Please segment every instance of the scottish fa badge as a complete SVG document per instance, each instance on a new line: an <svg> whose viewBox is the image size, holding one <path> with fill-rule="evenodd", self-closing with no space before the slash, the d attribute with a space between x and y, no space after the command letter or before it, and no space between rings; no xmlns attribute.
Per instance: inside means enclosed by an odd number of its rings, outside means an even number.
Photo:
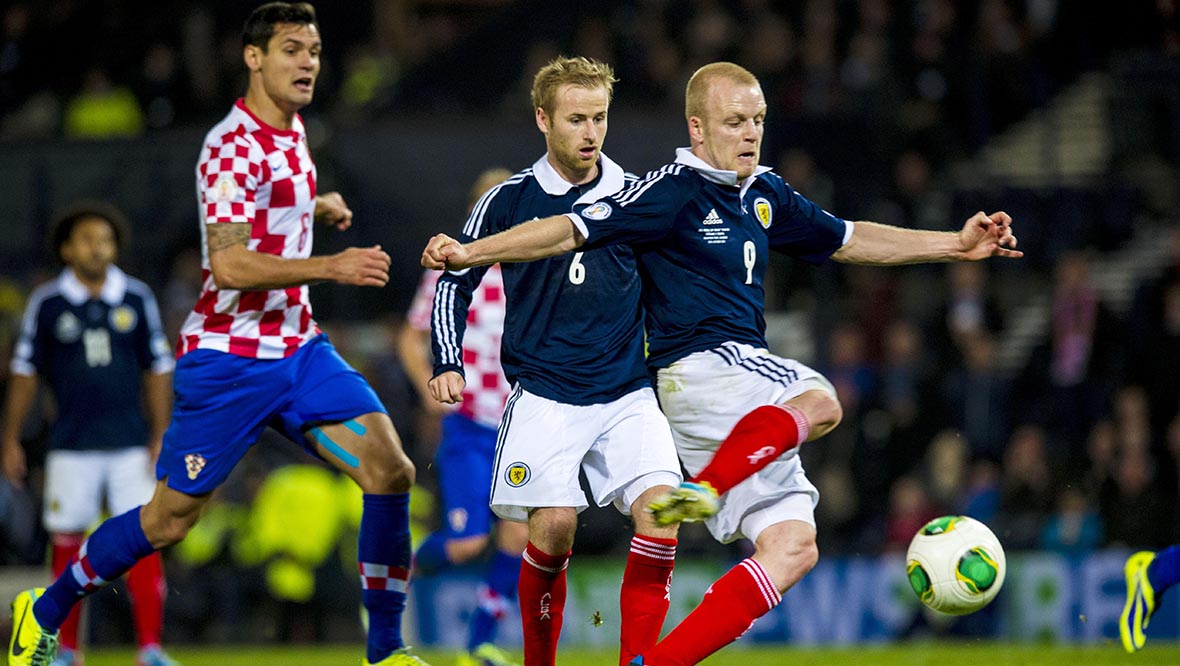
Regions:
<svg viewBox="0 0 1180 666"><path fill-rule="evenodd" d="M509 465L505 474L505 479L508 484L513 487L520 487L527 483L531 478L531 470L524 462L516 462Z"/></svg>
<svg viewBox="0 0 1180 666"><path fill-rule="evenodd" d="M111 310L109 316L109 322L112 329L119 333L126 333L132 330L136 324L137 318L135 310L129 306L121 305Z"/></svg>
<svg viewBox="0 0 1180 666"><path fill-rule="evenodd" d="M758 197L754 203L754 210L756 216L763 228L769 228L772 218L772 208L770 203L766 198Z"/></svg>

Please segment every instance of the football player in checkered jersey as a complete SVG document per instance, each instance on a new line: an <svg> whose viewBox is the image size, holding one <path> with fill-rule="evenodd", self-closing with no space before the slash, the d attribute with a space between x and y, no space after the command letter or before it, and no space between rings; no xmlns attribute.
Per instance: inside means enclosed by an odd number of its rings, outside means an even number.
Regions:
<svg viewBox="0 0 1180 666"><path fill-rule="evenodd" d="M341 358L313 320L306 285L320 280L376 288L387 284L390 259L379 247L351 248L332 256L310 257L313 221L347 230L353 216L338 193L319 194L299 109L310 103L320 68L321 40L314 10L309 4L276 2L258 7L247 20L243 33L243 57L250 74L247 93L206 137L196 170L199 208L204 245L204 290L181 330L174 383L175 403L157 465L155 494L148 503L104 522L81 547L80 555L46 591L27 591L18 596L10 663L41 666L52 658L57 630L77 600L122 574L139 560L184 538L212 493L269 425L351 477L364 492L358 552L363 602L370 618L365 664L385 666L422 665L402 642L401 629L410 561L408 494L415 471L384 408L367 382Z"/></svg>
<svg viewBox="0 0 1180 666"><path fill-rule="evenodd" d="M59 577L79 551L86 533L99 518L104 505L116 515L136 508L151 498L155 484L153 468L168 421L174 360L165 337L156 300L147 285L125 274L114 263L125 236L126 223L121 212L104 202L87 202L72 207L55 221L51 234L52 247L65 268L57 279L34 290L27 307L12 362L2 438L4 473L13 484L22 484L27 462L18 435L37 395L39 378L46 380L56 404L56 417L51 427L45 470L44 524L52 539L51 569ZM174 663L160 647L165 589L160 553L151 553L129 569L126 580L139 648L137 663L141 666L167 666ZM57 666L80 666L79 603L61 625Z"/></svg>
<svg viewBox="0 0 1180 666"><path fill-rule="evenodd" d="M492 471L490 506L501 519L528 523L528 538L520 571L518 598L523 624L525 663L532 666L554 665L566 594L566 573L579 513L588 503L579 481L579 470L585 473L593 500L600 506L611 504L634 519L635 533L621 585L621 664L656 642L669 605L667 590L674 562L677 526L659 526L641 507L681 482L669 426L659 410L643 361L642 313L635 255L629 247L619 246L535 262L501 264L507 304L500 360L513 389L501 420ZM614 79L610 66L584 58L561 57L542 67L533 80L532 101L537 126L545 137L547 152L537 162L486 193L474 207L461 236L469 240L499 232L534 218L581 210L586 204L622 190L635 179L601 152ZM432 321L434 376L429 383L433 397L445 403L459 402L469 379L462 347L472 292L485 276L486 268L443 273L435 291Z"/></svg>
<svg viewBox="0 0 1180 666"><path fill-rule="evenodd" d="M755 552L715 582L698 607L670 634L631 663L664 666L695 664L741 635L816 564L814 509L819 494L806 476L796 452L799 444L822 436L837 426L843 414L831 384L814 370L766 350L763 286L770 249L816 264L830 257L846 263L885 265L1020 256L1007 213L975 214L956 232L919 231L837 218L794 191L781 177L758 163L767 107L760 84L748 70L731 63L713 63L700 68L687 83L685 114L692 146L678 150L676 161L650 174L638 184L579 211L523 224L502 234L465 244L440 234L431 240L423 254L424 267L456 271L486 263L554 257L570 251L626 245L635 248L642 277L650 366L657 374L660 403L672 427L681 461L693 478L647 507L659 524L702 519L716 539L725 543L744 537L754 542Z"/></svg>
<svg viewBox="0 0 1180 666"><path fill-rule="evenodd" d="M529 536L523 523L497 520L489 507L490 484L498 426L510 389L500 364L500 350L505 312L505 295L499 265L491 266L471 296L463 347L466 376L472 379L464 388L463 399L456 408L434 401L427 385L432 376L430 327L434 295L440 272L424 271L398 339L398 355L426 409L442 416L442 436L434 458L442 504L443 527L429 535L415 552L413 576L422 576L481 559L483 572L470 622L466 650L457 657L457 666L509 666L513 661L495 642L498 626L515 600L521 560ZM472 189L467 213L484 193L513 175L507 169L493 168L481 173ZM495 538L490 557L484 558L494 526Z"/></svg>

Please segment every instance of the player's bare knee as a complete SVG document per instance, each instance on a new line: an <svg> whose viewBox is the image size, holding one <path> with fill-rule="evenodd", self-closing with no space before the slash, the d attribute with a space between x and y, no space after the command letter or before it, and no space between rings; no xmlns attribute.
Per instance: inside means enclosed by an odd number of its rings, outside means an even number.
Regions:
<svg viewBox="0 0 1180 666"><path fill-rule="evenodd" d="M811 537L791 541L788 545L787 555L796 575L801 578L813 569L818 562L819 556L818 547L815 538Z"/></svg>
<svg viewBox="0 0 1180 666"><path fill-rule="evenodd" d="M577 514L574 509L563 507L550 507L546 508L534 509L529 516L529 539L534 545L545 553L555 555L568 552L572 546L577 524Z"/></svg>
<svg viewBox="0 0 1180 666"><path fill-rule="evenodd" d="M810 421L812 440L822 437L837 427L843 418L843 411L839 400L833 395L825 391L813 391L805 411Z"/></svg>
<svg viewBox="0 0 1180 666"><path fill-rule="evenodd" d="M374 456L363 462L357 476L358 484L364 492L374 494L404 493L410 490L416 480L416 471L415 467L408 457L398 449L395 454L388 455Z"/></svg>
<svg viewBox="0 0 1180 666"><path fill-rule="evenodd" d="M142 514L142 526L146 537L155 549L160 549L174 545L182 541L188 534L199 518L199 511L188 514L168 514L162 515L145 507Z"/></svg>

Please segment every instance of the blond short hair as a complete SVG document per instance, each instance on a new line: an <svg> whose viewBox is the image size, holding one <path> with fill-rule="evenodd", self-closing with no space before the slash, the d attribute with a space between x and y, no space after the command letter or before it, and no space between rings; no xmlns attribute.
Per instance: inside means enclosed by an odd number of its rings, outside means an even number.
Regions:
<svg viewBox="0 0 1180 666"><path fill-rule="evenodd" d="M547 114L552 114L558 89L565 85L570 84L589 89L600 87L606 88L609 103L613 96L613 83L617 81L612 68L607 64L594 59L561 56L551 61L539 70L535 76L531 93L531 100L534 109L539 108L544 109Z"/></svg>
<svg viewBox="0 0 1180 666"><path fill-rule="evenodd" d="M760 85L759 81L750 71L739 65L729 62L714 62L701 67L691 76L686 87L685 116L686 120L696 117L705 118L705 111L711 86L714 81L724 79L743 85Z"/></svg>

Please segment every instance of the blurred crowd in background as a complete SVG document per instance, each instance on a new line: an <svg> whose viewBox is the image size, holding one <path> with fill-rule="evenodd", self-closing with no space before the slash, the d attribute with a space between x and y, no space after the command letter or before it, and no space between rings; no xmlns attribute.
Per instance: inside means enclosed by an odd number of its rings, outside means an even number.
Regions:
<svg viewBox="0 0 1180 666"><path fill-rule="evenodd" d="M870 555L904 548L924 521L945 513L966 513L991 524L1009 551L1038 548L1077 554L1105 546L1155 547L1180 542L1180 241L1173 197L1140 186L1135 177L1142 161L1180 168L1180 92L1151 100L1142 139L1118 150L1101 180L1043 194L1028 206L1065 210L1075 226L1030 228L1021 265L971 264L884 270L775 263L767 293L772 350L813 365L836 384L846 417L840 428L802 453L822 496L816 515L824 555ZM1050 0L802 0L798 2L693 0L584 1L372 0L318 5L326 56L308 122L323 127L363 127L391 117L453 115L490 123L528 115L526 90L537 67L562 52L613 62L619 77L614 110L681 109L686 77L702 63L730 58L759 76L771 109L763 158L805 195L841 216L926 228L951 228L982 204L953 180L950 167L1050 100L1080 75L1145 57L1154 69L1174 67L1180 55L1180 10L1172 0L1088 4ZM209 126L244 88L240 41L241 2L15 1L0 14L0 143L146 137L167 129ZM291 446L266 438L235 473L193 536L169 553L170 625L176 640L226 637L259 591L276 598L278 625L290 637L330 634L331 618L356 609L356 599L316 595L350 570L355 515L346 508L356 501L332 475ZM396 359L401 312L386 312L375 318L319 320L338 347L379 391L419 469L418 530L434 525L431 464L440 410L422 402ZM45 553L36 465L26 490L0 485L0 564L40 564ZM176 251L169 273L153 283L172 336L199 291L199 248ZM1095 268L1153 228L1165 268L1136 276L1113 301ZM0 359L5 369L28 290L57 272L50 264L15 275L0 269ZM575 553L624 555L628 533L613 510L584 513ZM682 532L681 555L738 555L743 546L721 547L691 525ZM1032 292L1044 294L1043 324L1032 337L1018 337ZM32 463L41 455L49 404L25 430ZM1005 208L1006 196L993 194L987 205ZM1024 242L1020 210L1010 210Z"/></svg>

